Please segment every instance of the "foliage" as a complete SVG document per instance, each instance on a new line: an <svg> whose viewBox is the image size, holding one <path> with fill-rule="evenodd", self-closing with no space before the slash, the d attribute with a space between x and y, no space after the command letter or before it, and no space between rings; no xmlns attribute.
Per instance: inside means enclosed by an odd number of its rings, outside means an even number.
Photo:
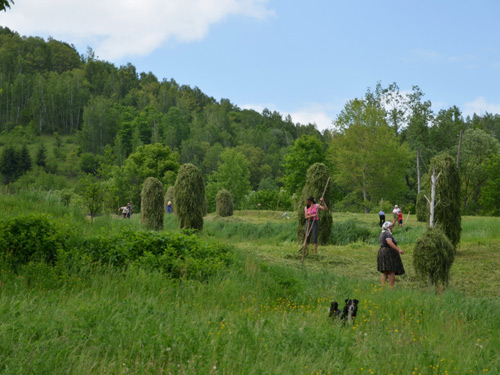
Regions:
<svg viewBox="0 0 500 375"><path fill-rule="evenodd" d="M391 201L400 201L406 189L405 175L409 164L411 155L407 146L400 143L395 133L385 122L385 113L379 103L367 99L363 100L356 99L348 102L337 119L338 133L334 135L329 150L330 156L336 172L335 180L338 185L347 191L351 192L351 197L355 197L359 208L363 208L365 212L369 212L370 208L382 198Z"/></svg>
<svg viewBox="0 0 500 375"><path fill-rule="evenodd" d="M487 181L489 176L486 170L487 162L493 155L497 155L500 149L500 142L483 130L479 129L467 129L463 134L463 140L461 150L459 169L462 183L462 191L461 195L463 203L462 208L464 214L477 214L480 208L479 203L482 187Z"/></svg>
<svg viewBox="0 0 500 375"><path fill-rule="evenodd" d="M313 136L303 135L295 141L294 145L290 148L285 156L285 165L284 163L285 173L283 179L287 190L293 193L297 193L301 191L306 182L306 173L309 167L316 163L325 163L325 152L322 144L320 140Z"/></svg>
<svg viewBox="0 0 500 375"><path fill-rule="evenodd" d="M45 145L42 143L41 143L38 148L36 156L36 165L40 167L45 168L47 163L47 153Z"/></svg>
<svg viewBox="0 0 500 375"><path fill-rule="evenodd" d="M326 166L321 163L314 163L307 171L306 178L306 182L303 188L299 203L298 215L297 240L300 242L304 241L305 235L305 215L303 207L306 207L306 199L309 197L313 197L318 205L322 202L318 201L321 197L326 186L329 176L329 172ZM332 221L331 211L318 210L319 212L319 225L318 244L327 244L331 233ZM330 209L330 204L329 199L331 186L329 183L324 195L324 201Z"/></svg>
<svg viewBox="0 0 500 375"><path fill-rule="evenodd" d="M115 178L119 196L124 201L130 201L137 206L139 206L140 200L140 194L144 181L149 177L154 177L161 181L165 186L169 186L173 184L179 167L177 152L172 152L169 147L159 144L139 146L136 151L128 157L123 167L114 169L113 174Z"/></svg>
<svg viewBox="0 0 500 375"><path fill-rule="evenodd" d="M460 195L461 189L460 176L454 159L448 155L438 155L431 160L431 170L435 168L436 175L440 173L440 177L436 181L436 202L439 202L435 209L435 220L436 226L440 227L445 234L450 240L454 247L460 242L461 224Z"/></svg>
<svg viewBox="0 0 500 375"><path fill-rule="evenodd" d="M192 164L188 163L182 165L178 172L177 179L174 186L174 198L175 206L180 228L185 228L189 229L202 230L203 226L203 208L205 197L205 192L203 180L200 170Z"/></svg>
<svg viewBox="0 0 500 375"><path fill-rule="evenodd" d="M235 208L241 209L244 201L244 197L250 192L250 175L249 164L244 155L234 149L225 149L220 156L221 161L217 171L213 172L209 179L207 186L207 192L208 208L211 212L215 207L216 193L224 188L230 192Z"/></svg>
<svg viewBox="0 0 500 375"><path fill-rule="evenodd" d="M13 0L0 0L0 10L6 11L8 7L10 10L10 5L15 3L14 2Z"/></svg>
<svg viewBox="0 0 500 375"><path fill-rule="evenodd" d="M233 214L233 203L231 195L229 191L225 189L221 189L217 194L216 199L216 211L217 215L221 217L225 217L232 216Z"/></svg>
<svg viewBox="0 0 500 375"><path fill-rule="evenodd" d="M160 230L163 228L164 211L163 203L164 205L164 191L163 184L157 179L153 177L148 177L144 183L141 195L141 222L147 229Z"/></svg>
<svg viewBox="0 0 500 375"><path fill-rule="evenodd" d="M427 222L429 217L429 206L426 198L424 197L429 195L426 192L422 190L417 196L416 207L416 212L417 220L420 222Z"/></svg>
<svg viewBox="0 0 500 375"><path fill-rule="evenodd" d="M95 217L102 209L102 204L104 197L104 190L100 182L94 177L90 175L87 175L80 180L81 195L83 202L85 208L90 216L92 222Z"/></svg>
<svg viewBox="0 0 500 375"><path fill-rule="evenodd" d="M416 273L421 279L430 281L431 285L442 283L448 285L451 267L454 261L455 255L455 247L445 234L439 228L428 228L427 232L417 239L413 256L413 262Z"/></svg>
<svg viewBox="0 0 500 375"><path fill-rule="evenodd" d="M203 281L233 262L233 249L229 246L202 240L193 234L186 233L170 234L159 232L141 231L135 232L125 231L121 233L114 233L110 235L97 236L84 239L81 250L94 262L121 267L134 264L150 270L158 269L170 278L183 279L195 279Z"/></svg>
<svg viewBox="0 0 500 375"><path fill-rule="evenodd" d="M498 172L500 169L500 155L494 155L487 161L485 167L484 165L485 172L488 176L483 188L480 200L481 208L483 214L488 215L500 216L500 175Z"/></svg>
<svg viewBox="0 0 500 375"><path fill-rule="evenodd" d="M4 265L16 271L22 265L32 261L37 261L50 263L54 263L57 257L58 251L65 248L65 236L61 230L51 221L47 215L41 214L30 214L14 217L0 222L0 257Z"/></svg>
<svg viewBox="0 0 500 375"><path fill-rule="evenodd" d="M245 205L247 209L257 210L256 209L266 210L289 211L293 211L293 202L292 198L287 191L282 189L280 190L274 189L276 190L260 190L251 193L247 196L247 200Z"/></svg>

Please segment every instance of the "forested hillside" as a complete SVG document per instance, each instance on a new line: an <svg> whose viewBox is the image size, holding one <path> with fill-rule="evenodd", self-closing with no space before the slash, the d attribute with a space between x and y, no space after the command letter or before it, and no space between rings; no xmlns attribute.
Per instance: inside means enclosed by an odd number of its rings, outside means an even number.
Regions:
<svg viewBox="0 0 500 375"><path fill-rule="evenodd" d="M434 113L419 87L415 86L410 95L402 95L395 83L386 87L379 85L347 103L328 131L319 132L313 124L298 124L276 112L265 110L261 113L240 108L228 99L218 100L203 93L199 88L178 84L174 79L158 78L151 73L140 72L131 64L118 67L108 62L97 59L91 49L81 56L74 46L56 40L22 36L6 28L0 28L0 111L1 149L0 166L4 192L28 189L56 190L75 202L88 196L90 191L97 189L104 202L103 209L113 211L128 200L139 209L142 184L147 177L156 177L167 187L173 185L181 163L192 163L200 169L206 184L208 211L214 211L216 193L225 187L231 194L236 208L293 209L294 196L300 195L308 166L316 162L325 163L329 168L335 188L330 199L337 209L368 212L397 203L411 211L419 191L426 189L426 175L431 158L441 153L448 153L457 159L461 171L463 212L467 214L500 214L500 179L497 172L500 167L500 115L492 114L464 118L456 106Z"/></svg>

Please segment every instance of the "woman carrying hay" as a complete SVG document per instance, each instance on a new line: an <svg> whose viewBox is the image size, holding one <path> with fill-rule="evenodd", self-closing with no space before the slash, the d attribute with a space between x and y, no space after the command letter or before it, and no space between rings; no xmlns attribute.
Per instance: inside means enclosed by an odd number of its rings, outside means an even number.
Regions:
<svg viewBox="0 0 500 375"><path fill-rule="evenodd" d="M317 254L318 241L319 223L319 210L324 210L325 212L328 208L322 197L320 199L323 204L316 204L313 197L309 197L306 201L306 205L304 213L306 222L305 232L307 236L304 249L304 253L307 254L307 246L310 241L311 243L311 235L314 248L314 254Z"/></svg>
<svg viewBox="0 0 500 375"><path fill-rule="evenodd" d="M388 278L389 280L389 284L394 289L395 275L401 275L405 273L404 267L401 259L400 254L404 254L404 251L397 246L397 243L392 235L393 223L387 221L382 226L382 231L379 238L380 244L377 260L377 270L382 273L381 279L381 283L383 286Z"/></svg>

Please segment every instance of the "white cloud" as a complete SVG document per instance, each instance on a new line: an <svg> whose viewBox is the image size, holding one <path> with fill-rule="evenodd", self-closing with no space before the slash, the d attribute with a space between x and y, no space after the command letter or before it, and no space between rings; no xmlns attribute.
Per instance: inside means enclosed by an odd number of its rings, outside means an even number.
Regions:
<svg viewBox="0 0 500 375"><path fill-rule="evenodd" d="M471 116L475 113L479 115L484 115L485 112L497 114L500 114L500 103L489 103L485 97L479 97L474 100L470 102L466 102L464 106L463 113L464 116Z"/></svg>
<svg viewBox="0 0 500 375"><path fill-rule="evenodd" d="M128 0L25 0L16 2L9 11L2 15L2 24L24 35L36 35L45 34L71 43L92 45L99 57L108 60L114 60L129 56L147 55L166 41L173 39L182 42L190 42L203 39L208 33L211 26L230 16L239 15L262 19L273 13L267 6L268 0L144 0L140 1Z"/></svg>

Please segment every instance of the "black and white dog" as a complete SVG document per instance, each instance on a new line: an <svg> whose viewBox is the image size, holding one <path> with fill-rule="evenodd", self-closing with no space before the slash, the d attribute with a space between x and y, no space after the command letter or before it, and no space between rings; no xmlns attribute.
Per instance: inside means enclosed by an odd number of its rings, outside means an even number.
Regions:
<svg viewBox="0 0 500 375"><path fill-rule="evenodd" d="M359 301L356 299L346 299L344 308L341 311L338 307L338 303L336 301L332 301L329 310L329 317L338 318L345 321L349 321L353 322L355 320L357 313L357 306Z"/></svg>

